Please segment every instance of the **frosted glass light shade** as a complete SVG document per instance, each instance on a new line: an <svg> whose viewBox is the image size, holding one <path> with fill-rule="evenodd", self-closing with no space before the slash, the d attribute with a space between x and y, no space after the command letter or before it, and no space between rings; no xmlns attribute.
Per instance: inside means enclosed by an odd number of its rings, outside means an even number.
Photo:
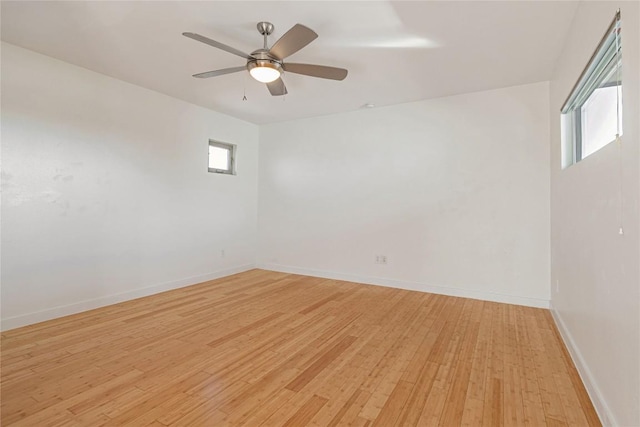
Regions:
<svg viewBox="0 0 640 427"><path fill-rule="evenodd" d="M272 82L276 80L280 77L280 72L278 69L268 66L257 66L250 69L250 73L253 78L263 83L267 83Z"/></svg>

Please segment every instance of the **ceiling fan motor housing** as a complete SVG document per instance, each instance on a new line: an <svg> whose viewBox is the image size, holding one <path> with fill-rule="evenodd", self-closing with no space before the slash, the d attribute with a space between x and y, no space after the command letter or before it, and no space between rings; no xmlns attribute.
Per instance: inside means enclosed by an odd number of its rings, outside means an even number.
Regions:
<svg viewBox="0 0 640 427"><path fill-rule="evenodd" d="M266 67L274 69L281 73L282 71L282 61L269 54L267 49L260 49L251 53L252 58L248 59L247 64L247 68L250 72L253 68L260 67Z"/></svg>

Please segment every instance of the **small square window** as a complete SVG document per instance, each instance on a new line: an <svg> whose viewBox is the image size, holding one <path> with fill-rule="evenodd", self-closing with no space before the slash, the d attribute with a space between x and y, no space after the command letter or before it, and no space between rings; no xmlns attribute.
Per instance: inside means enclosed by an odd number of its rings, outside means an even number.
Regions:
<svg viewBox="0 0 640 427"><path fill-rule="evenodd" d="M563 167L568 166L585 158L613 141L622 134L622 95L621 60L622 48L620 16L618 12L561 110L561 116L563 156Z"/></svg>
<svg viewBox="0 0 640 427"><path fill-rule="evenodd" d="M210 140L209 141L208 168L208 172L236 175L235 166L235 159L236 145Z"/></svg>

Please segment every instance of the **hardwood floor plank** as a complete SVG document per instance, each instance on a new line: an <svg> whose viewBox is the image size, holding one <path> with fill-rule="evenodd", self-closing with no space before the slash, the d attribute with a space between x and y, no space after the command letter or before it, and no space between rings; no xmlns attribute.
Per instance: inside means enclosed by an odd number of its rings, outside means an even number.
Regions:
<svg viewBox="0 0 640 427"><path fill-rule="evenodd" d="M430 395L435 378L440 365L430 362L426 362L419 375L401 415L398 419L396 425L403 426L417 426L423 413L426 402Z"/></svg>
<svg viewBox="0 0 640 427"><path fill-rule="evenodd" d="M261 326L283 315L283 313L276 312L254 322L248 325L223 336L208 343L207 346L214 347L223 343L227 341L242 335L252 330L258 326Z"/></svg>
<svg viewBox="0 0 640 427"><path fill-rule="evenodd" d="M237 426L335 426L524 425L599 426L598 417L548 311L334 280L258 270L243 273L5 332L1 336L1 422L3 426Z"/></svg>
<svg viewBox="0 0 640 427"><path fill-rule="evenodd" d="M465 333L462 338L455 369L442 415L439 422L443 425L459 425L462 421L472 368L473 356L480 326L479 316L482 306L481 302L471 305L469 303L468 312L473 309L474 319L467 319Z"/></svg>
<svg viewBox="0 0 640 427"><path fill-rule="evenodd" d="M350 335L345 337L333 347L326 352L315 362L301 373L301 374L288 384L285 387L290 390L297 392L301 390L306 385L321 371L325 368L358 338Z"/></svg>
<svg viewBox="0 0 640 427"><path fill-rule="evenodd" d="M375 419L372 426L385 426L394 425L400 415L405 404L415 384L400 380L396 385L379 414Z"/></svg>
<svg viewBox="0 0 640 427"><path fill-rule="evenodd" d="M296 413L283 424L284 427L293 427L302 426L306 425L321 408L321 407L325 405L328 399L313 395Z"/></svg>
<svg viewBox="0 0 640 427"><path fill-rule="evenodd" d="M554 372L557 368L551 364L551 358L544 344L543 336L548 328L543 321L534 311L532 315L525 317L531 327L529 329L529 337L531 341L532 350L535 366L535 371L537 378L539 394L542 402L547 423L552 419L554 423L566 423L566 415L557 390L553 376Z"/></svg>
<svg viewBox="0 0 640 427"><path fill-rule="evenodd" d="M543 425L546 423L544 414L544 410L539 390L533 355L533 350L529 336L529 332L526 327L526 317L530 315L528 310L523 307L518 307L516 315L519 328L517 330L518 354L519 354L517 364L520 370L521 382L521 388L520 390L523 400L525 424L530 426Z"/></svg>
<svg viewBox="0 0 640 427"><path fill-rule="evenodd" d="M505 318L506 324L504 328L505 337L503 350L504 356L503 362L504 398L504 425L524 425L525 421L523 396L521 391L523 378L519 363L518 346L516 329L517 325L516 306L506 306Z"/></svg>
<svg viewBox="0 0 640 427"><path fill-rule="evenodd" d="M311 312L329 302L336 299L343 295L342 293L338 292L334 294L315 303L300 311L300 314L307 314Z"/></svg>
<svg viewBox="0 0 640 427"><path fill-rule="evenodd" d="M504 383L503 379L504 363L504 347L503 343L504 335L504 305L492 303L491 332L489 346L489 355L487 361L485 384L483 419L483 425L490 426L500 426L504 425Z"/></svg>
<svg viewBox="0 0 640 427"><path fill-rule="evenodd" d="M354 392L329 422L326 426L329 427L334 427L338 425L341 421L341 420L349 410L355 403L358 398L362 392L362 390L358 388Z"/></svg>
<svg viewBox="0 0 640 427"><path fill-rule="evenodd" d="M263 425L269 425L269 423L264 421L267 420L295 396L295 393L287 389L282 389L275 392L268 402L263 402L259 407L250 409L239 421L238 425L256 426Z"/></svg>

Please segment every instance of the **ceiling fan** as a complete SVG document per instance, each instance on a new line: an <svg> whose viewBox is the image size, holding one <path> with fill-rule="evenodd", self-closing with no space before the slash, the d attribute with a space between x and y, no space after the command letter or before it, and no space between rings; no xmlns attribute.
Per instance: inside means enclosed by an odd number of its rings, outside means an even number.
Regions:
<svg viewBox="0 0 640 427"><path fill-rule="evenodd" d="M302 49L318 37L314 31L303 25L297 24L290 29L269 49L267 45L267 38L274 30L273 24L266 22L258 22L257 29L264 38L264 45L262 49L255 50L250 55L232 47L195 33L186 32L182 35L236 55L246 59L246 65L205 72L192 75L197 78L208 78L248 70L252 77L266 84L272 96L278 96L287 94L287 90L281 77L282 71L315 77L336 80L343 80L349 72L345 69L320 65L293 63L285 63L284 59Z"/></svg>

